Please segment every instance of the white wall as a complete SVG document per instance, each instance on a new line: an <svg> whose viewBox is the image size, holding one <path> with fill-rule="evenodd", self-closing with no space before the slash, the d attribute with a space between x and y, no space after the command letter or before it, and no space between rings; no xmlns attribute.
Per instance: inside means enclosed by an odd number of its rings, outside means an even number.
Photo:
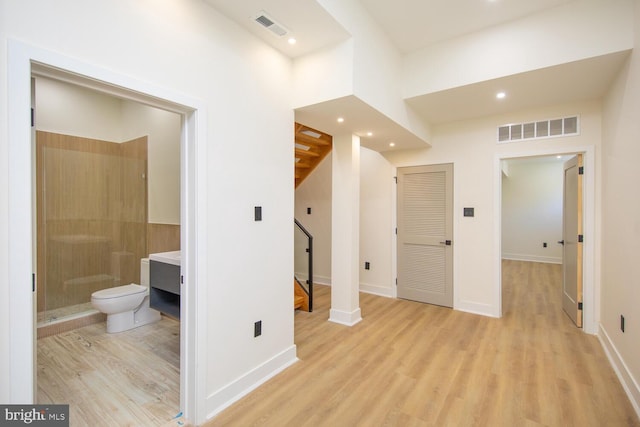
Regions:
<svg viewBox="0 0 640 427"><path fill-rule="evenodd" d="M603 118L603 173L602 270L601 339L605 345L624 384L631 393L634 405L640 417L640 313L637 308L640 297L640 199L638 191L640 180L640 170L637 165L640 154L638 139L640 132L640 53L635 49L628 62L616 80L605 102ZM640 28L640 1L635 0L635 18L636 28ZM620 315L625 316L626 326L624 334L620 328ZM640 31L636 31L635 39L636 45L640 45Z"/></svg>
<svg viewBox="0 0 640 427"><path fill-rule="evenodd" d="M352 72L348 79L352 82L352 94L362 100L394 121L398 123L423 140L428 142L430 135L430 129L427 123L420 119L415 113L403 100L401 93L401 75L402 57L389 38L357 0L319 0L320 4L351 34L353 47L351 57L345 56L341 59L351 59L350 65ZM324 83L308 80L307 84L311 86ZM348 68L341 63L340 67Z"/></svg>
<svg viewBox="0 0 640 427"><path fill-rule="evenodd" d="M200 1L162 2L151 1L99 0L90 2L29 0L21 1L0 0L0 83L6 89L9 73L25 69L8 56L8 45L16 46L15 40L33 47L45 58L67 58L62 61L154 92L180 94L179 99L193 99L198 111L198 164L208 166L198 170L199 181L191 184L200 197L195 206L202 215L195 227L199 250L191 255L197 262L200 294L205 296L196 306L205 307L190 333L200 336L195 350L200 361L194 368L196 411L188 415L199 424L253 385L295 361L291 283L292 259L293 166L293 115L290 96L291 62ZM9 197L14 197L18 183L9 182L8 161L14 150L8 132L16 132L8 124L9 110L23 104L7 97L24 91L0 91L0 208L0 378L0 402L28 401L12 391L25 388L11 381L10 368L25 362L10 359L9 343L29 342L31 332L26 330L23 342L18 339L20 325L12 323L10 306L17 296L23 302L24 284L9 280L14 271L9 262L9 251L25 252L23 242L9 241ZM255 320L263 321L263 335L257 339L252 336ZM263 206L263 222L253 222L253 208Z"/></svg>
<svg viewBox="0 0 640 427"><path fill-rule="evenodd" d="M347 40L334 46L297 58L293 64L293 75L294 95L293 104L294 108L310 105L347 96L353 94L353 40Z"/></svg>
<svg viewBox="0 0 640 427"><path fill-rule="evenodd" d="M499 205L500 192L495 186L496 178L501 172L499 158L528 156L545 151L573 152L590 145L599 150L601 143L600 110L598 102L556 106L540 109L441 125L434 128L432 143L433 147L427 150L384 152L385 157L396 167L447 163L454 163L454 308L499 317L500 293L496 291L499 280L498 264L494 258L500 242L495 242L494 229L499 213L495 211ZM581 132L579 136L504 144L496 144L496 127L505 123L516 123L575 114L581 114ZM475 207L475 217L463 217L463 207ZM596 203L599 201L599 168L596 163ZM595 236L595 245L599 249L599 237ZM599 211L596 218L599 222Z"/></svg>
<svg viewBox="0 0 640 427"><path fill-rule="evenodd" d="M509 173L502 178L502 258L509 259L539 262L562 263L562 246L556 242L562 239L563 181L563 160L553 157L548 157L506 161ZM547 247L542 246L546 241Z"/></svg>
<svg viewBox="0 0 640 427"><path fill-rule="evenodd" d="M366 292L387 296L396 297L396 291L394 269L396 253L394 236L395 200L395 169L381 154L365 148L361 148L360 206L360 290ZM366 271L364 267L366 261L370 262L370 269Z"/></svg>
<svg viewBox="0 0 640 427"><path fill-rule="evenodd" d="M128 101L122 101L121 119L123 124L123 131L122 142L144 135L148 135L148 222L163 224L180 224L180 141L181 119L179 115L171 112Z"/></svg>
<svg viewBox="0 0 640 427"><path fill-rule="evenodd" d="M316 168L298 187L295 192L295 217L313 236L313 256L314 282L324 284L331 284L331 230L332 194L332 164L331 153L329 153ZM307 214L307 208L311 208L311 214Z"/></svg>
<svg viewBox="0 0 640 427"><path fill-rule="evenodd" d="M121 105L121 100L78 86L42 77L36 77L36 84L35 122L37 130L116 142L122 142Z"/></svg>
<svg viewBox="0 0 640 427"><path fill-rule="evenodd" d="M36 77L36 126L38 130L116 142L124 142L142 136L148 136L148 223L180 224L180 115L131 101L124 100L75 85L42 77Z"/></svg>
<svg viewBox="0 0 640 427"><path fill-rule="evenodd" d="M384 296L395 296L395 278L392 273L395 264L394 228L395 208L395 182L393 178L395 169L380 153L361 147L360 154L360 240L359 246L360 260L359 264L360 290ZM314 282L324 284L331 284L331 185L332 180L331 169L331 155L329 154L320 164L298 187L295 194L296 218L314 235ZM364 265L367 260L370 264L370 270L365 270ZM306 213L307 207L312 207L311 216Z"/></svg>

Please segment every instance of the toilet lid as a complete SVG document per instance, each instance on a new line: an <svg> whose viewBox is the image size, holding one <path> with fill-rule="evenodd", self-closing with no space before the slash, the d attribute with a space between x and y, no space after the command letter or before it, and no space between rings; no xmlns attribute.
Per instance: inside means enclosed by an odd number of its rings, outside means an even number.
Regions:
<svg viewBox="0 0 640 427"><path fill-rule="evenodd" d="M135 284L130 284L121 286L104 289L97 291L92 294L92 298L99 299L105 299L116 298L124 296L137 294L146 292L147 288L143 286Z"/></svg>

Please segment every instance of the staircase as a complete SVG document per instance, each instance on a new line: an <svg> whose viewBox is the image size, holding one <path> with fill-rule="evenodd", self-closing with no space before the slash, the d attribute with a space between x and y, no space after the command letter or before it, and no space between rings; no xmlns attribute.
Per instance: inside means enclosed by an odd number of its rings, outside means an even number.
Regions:
<svg viewBox="0 0 640 427"><path fill-rule="evenodd" d="M294 310L300 309L306 311L310 311L309 300L309 296L297 281L294 278Z"/></svg>
<svg viewBox="0 0 640 427"><path fill-rule="evenodd" d="M295 189L310 174L332 149L332 136L299 123L295 123ZM296 220L294 249L296 260L295 264L297 269L304 263L307 271L300 272L298 277L294 274L294 310L302 310L310 312L313 310L313 289L312 248L313 238L303 226Z"/></svg>
<svg viewBox="0 0 640 427"><path fill-rule="evenodd" d="M295 189L305 179L326 156L331 151L332 145L332 136L299 123L295 123Z"/></svg>
<svg viewBox="0 0 640 427"><path fill-rule="evenodd" d="M294 278L293 282L294 290L294 310L299 309L310 312L313 310L313 237L298 221L294 219Z"/></svg>

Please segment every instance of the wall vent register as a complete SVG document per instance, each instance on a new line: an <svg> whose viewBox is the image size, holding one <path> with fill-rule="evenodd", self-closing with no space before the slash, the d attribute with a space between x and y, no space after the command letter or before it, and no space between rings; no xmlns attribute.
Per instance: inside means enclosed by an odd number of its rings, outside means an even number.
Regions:
<svg viewBox="0 0 640 427"><path fill-rule="evenodd" d="M255 18L255 22L259 24L270 31L277 36L281 37L286 35L289 31L285 26L277 22L272 18L264 11L260 11Z"/></svg>
<svg viewBox="0 0 640 427"><path fill-rule="evenodd" d="M498 127L498 143L506 143L527 140L548 138L575 135L579 134L579 116L568 117L516 124L506 124Z"/></svg>

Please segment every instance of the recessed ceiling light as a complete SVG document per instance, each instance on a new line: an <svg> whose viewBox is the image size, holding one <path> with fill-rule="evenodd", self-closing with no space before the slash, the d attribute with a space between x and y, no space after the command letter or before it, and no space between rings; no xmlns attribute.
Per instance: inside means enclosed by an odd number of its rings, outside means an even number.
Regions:
<svg viewBox="0 0 640 427"><path fill-rule="evenodd" d="M308 129L306 129L302 131L299 133L305 134L309 136L311 136L316 139L321 137L321 134Z"/></svg>
<svg viewBox="0 0 640 427"><path fill-rule="evenodd" d="M344 122L344 118L340 117L337 119L338 124L339 123L343 123Z"/></svg>
<svg viewBox="0 0 640 427"><path fill-rule="evenodd" d="M559 155L555 158L560 159L563 157L560 155Z"/></svg>
<svg viewBox="0 0 640 427"><path fill-rule="evenodd" d="M296 44L297 40L294 38L292 37L288 39L288 43L291 45L292 45Z"/></svg>
<svg viewBox="0 0 640 427"><path fill-rule="evenodd" d="M506 93L504 92L499 92L496 94L496 98L499 99L504 99L506 97Z"/></svg>
<svg viewBox="0 0 640 427"><path fill-rule="evenodd" d="M394 147L395 145L395 143L394 142L390 142L389 145L390 147Z"/></svg>
<svg viewBox="0 0 640 427"><path fill-rule="evenodd" d="M374 134L371 132L367 132L367 136L371 136Z"/></svg>

